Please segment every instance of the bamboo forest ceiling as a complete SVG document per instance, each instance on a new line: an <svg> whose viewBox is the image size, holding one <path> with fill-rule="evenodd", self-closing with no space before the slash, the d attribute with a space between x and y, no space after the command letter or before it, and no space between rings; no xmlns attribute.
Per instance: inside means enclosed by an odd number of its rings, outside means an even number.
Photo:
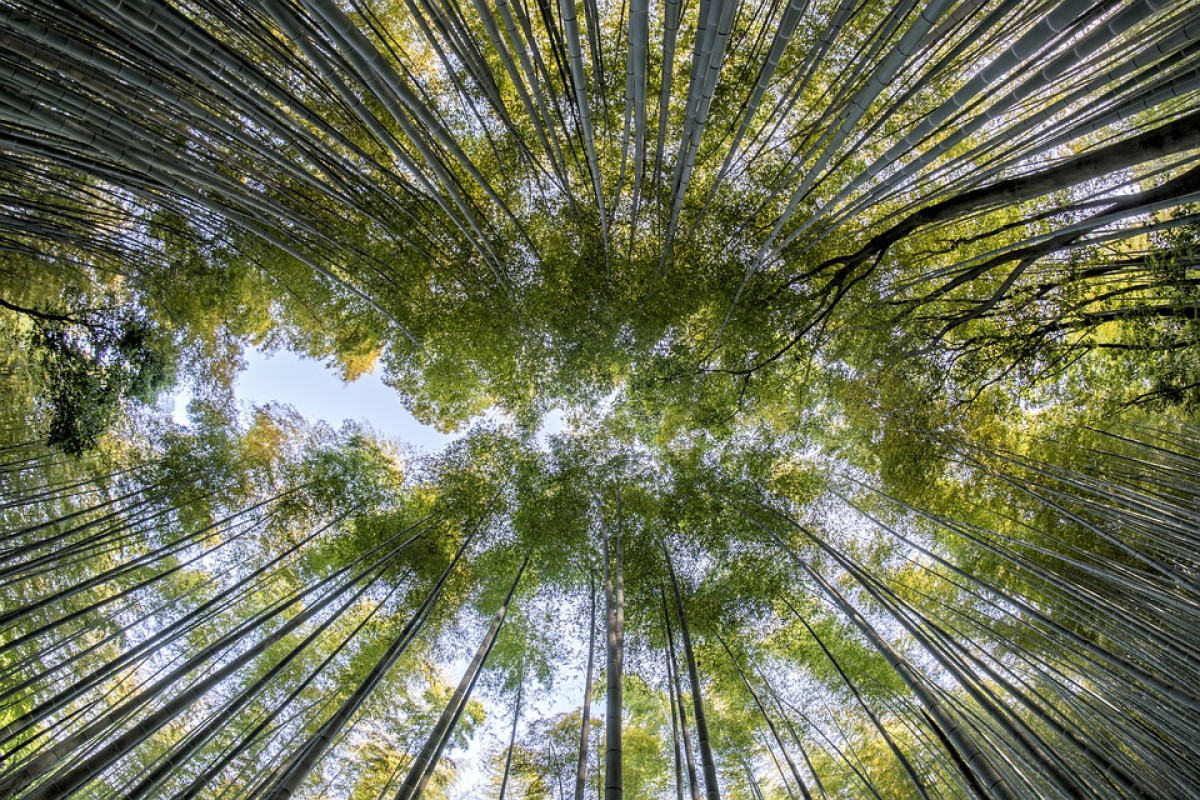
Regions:
<svg viewBox="0 0 1200 800"><path fill-rule="evenodd" d="M688 800L1190 800L1200 793L1200 5L1185 0L0 0L0 799ZM248 354L286 351L319 362L347 382L374 373L394 391L393 406L455 438L437 452L379 433L371 423L309 420L284 403L245 404L236 390Z"/></svg>

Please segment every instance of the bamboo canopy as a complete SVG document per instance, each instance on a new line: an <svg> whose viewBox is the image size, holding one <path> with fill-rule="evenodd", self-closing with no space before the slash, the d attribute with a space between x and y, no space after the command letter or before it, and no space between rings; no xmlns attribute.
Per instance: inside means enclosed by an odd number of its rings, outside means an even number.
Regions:
<svg viewBox="0 0 1200 800"><path fill-rule="evenodd" d="M1194 0L194 0L7 0L0 4L0 274L15 287L79 279L126 297L124 317L73 299L0 288L0 320L21 344L0 373L8 407L0 411L0 797L16 799L397 797L894 799L1183 798L1200 796L1200 448L1189 359L1200 343L1200 5ZM220 286L271 286L259 313L293 315L242 339L381 364L409 407L448 430L490 408L517 418L516 434L484 425L435 456L408 459L357 430L330 431L261 408L248 430L218 416L191 429L135 418L102 457L49 447L37 424L49 401L16 399L41 362L23 350L91 355L111 386L143 379L122 362L149 324L155 284L202 265ZM456 785L474 738L498 717L494 787ZM546 410L582 407L574 432L537 440ZM1141 388L1138 357L1172 378ZM1099 396L1124 380L1135 396L1120 404ZM1127 359L1103 373L1097 353ZM575 711L539 705L549 691Z"/></svg>

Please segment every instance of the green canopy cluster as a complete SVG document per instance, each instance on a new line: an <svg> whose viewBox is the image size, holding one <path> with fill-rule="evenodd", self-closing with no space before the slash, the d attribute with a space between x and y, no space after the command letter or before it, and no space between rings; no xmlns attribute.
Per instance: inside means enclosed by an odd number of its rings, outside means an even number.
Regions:
<svg viewBox="0 0 1200 800"><path fill-rule="evenodd" d="M1195 0L627 0L16 0L0 9L0 798L680 798L715 800L1190 797L1200 793L1200 582L1197 578L1200 222L1200 28ZM279 406L240 408L233 388L247 347L317 358L347 381L377 370L419 421L462 435L440 453L423 453L354 422L335 428ZM172 386L191 394L186 426L156 403ZM541 430L550 411L567 419L561 434Z"/></svg>

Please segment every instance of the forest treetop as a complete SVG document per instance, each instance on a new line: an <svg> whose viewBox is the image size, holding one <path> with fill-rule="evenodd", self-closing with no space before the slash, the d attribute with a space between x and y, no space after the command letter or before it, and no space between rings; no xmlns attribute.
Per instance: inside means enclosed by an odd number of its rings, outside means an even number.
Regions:
<svg viewBox="0 0 1200 800"><path fill-rule="evenodd" d="M5 118L10 203L5 302L34 321L48 354L68 340L80 360L129 363L127 387L111 373L92 379L110 394L136 396L146 379L134 361L172 361L179 346L191 368L227 383L241 343L288 347L327 360L349 378L377 365L420 419L449 429L494 406L529 424L554 405L588 410L614 392L673 432L726 432L741 419L794 429L816 407L868 403L895 417L894 398L920 394L927 405L956 407L1051 379L1083 353L1125 348L1124 356L1186 337L1187 266L1193 251L1197 137L1190 3L901 4L875 2L598 4L475 4L459 9L439 3L203 3L99 10L68 24L49 2L10 11L12 86L29 112ZM1187 400L1197 377L1183 360L1159 367L1146 360L1113 404ZM118 308L139 305L140 345L125 357L107 341L133 331ZM44 356L51 382L66 369Z"/></svg>
<svg viewBox="0 0 1200 800"><path fill-rule="evenodd" d="M15 0L0 8L0 382L0 795L42 800L68 796L415 797L452 791L456 748L512 710L496 773L532 797L668 795L717 798L1124 798L1187 796L1200 784L1196 558L1200 212L1200 27L1195 0L179 0ZM348 380L375 369L422 422L468 433L440 452L418 455L358 424L311 423L282 406L239 409L233 386L247 346L317 358ZM568 684L582 671L575 710L536 717L521 693ZM191 391L188 426L152 404L171 385ZM538 438L549 409L567 412L570 431ZM445 664L466 664L454 689Z"/></svg>

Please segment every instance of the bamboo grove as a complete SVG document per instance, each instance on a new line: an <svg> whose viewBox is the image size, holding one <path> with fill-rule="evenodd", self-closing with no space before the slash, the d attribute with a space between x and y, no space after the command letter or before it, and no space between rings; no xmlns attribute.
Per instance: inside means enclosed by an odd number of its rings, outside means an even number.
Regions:
<svg viewBox="0 0 1200 800"><path fill-rule="evenodd" d="M0 0L0 796L30 800L133 798L497 798L734 800L1195 798L1200 784L1200 4L1186 0L77 0ZM308 421L286 406L240 407L235 384L247 349L293 350L351 379L376 371L416 419L459 436L439 452L422 452L362 424ZM170 389L191 396L184 423L160 401ZM570 421L559 434L543 429L552 412Z"/></svg>

